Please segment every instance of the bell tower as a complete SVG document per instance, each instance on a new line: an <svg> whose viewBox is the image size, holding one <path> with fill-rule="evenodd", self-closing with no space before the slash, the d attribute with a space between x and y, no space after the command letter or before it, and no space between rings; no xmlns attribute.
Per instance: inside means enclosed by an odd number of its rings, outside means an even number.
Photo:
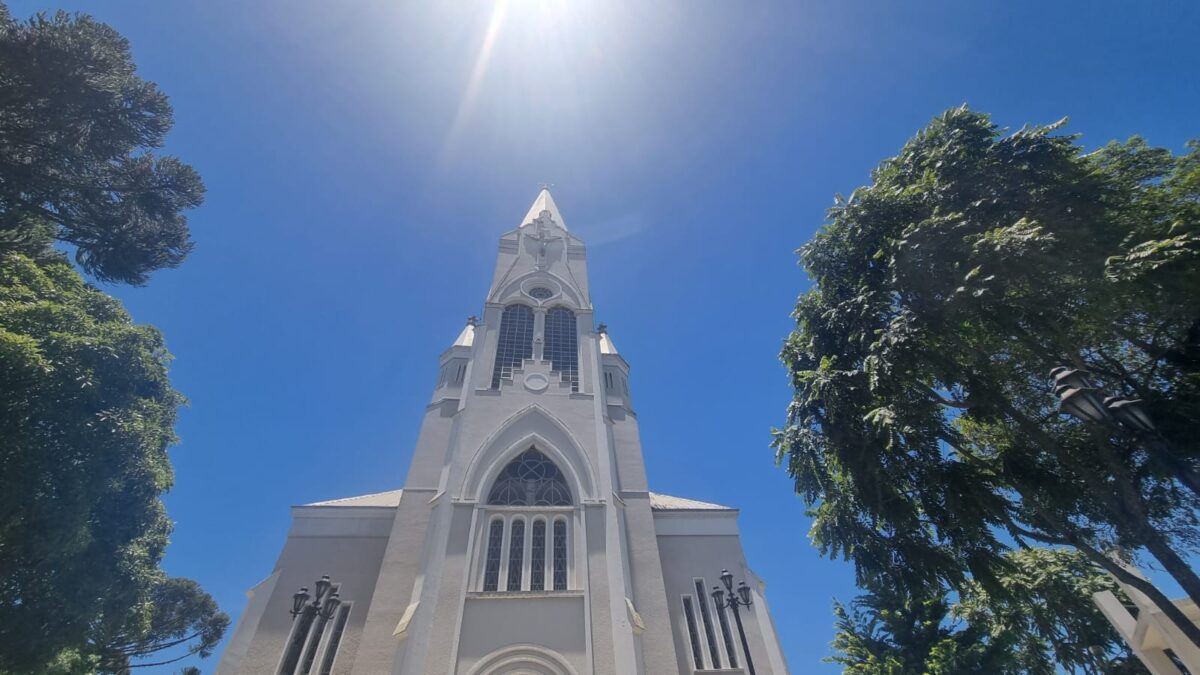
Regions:
<svg viewBox="0 0 1200 675"><path fill-rule="evenodd" d="M471 321L442 357L437 388L427 413L371 605L356 663L386 663L396 673L453 672L454 665L493 653L510 644L540 645L562 659L603 664L596 672L669 672L676 662L640 448L628 393L628 366L616 352L610 337L595 328L584 241L571 233L548 188L543 188L518 226L500 237L495 268L480 321ZM646 617L661 635L647 643ZM511 487L525 480L529 488L496 489L498 480ZM554 493L555 499L528 497Z"/></svg>
<svg viewBox="0 0 1200 675"><path fill-rule="evenodd" d="M329 665L328 673L490 675L533 672L557 675L652 675L710 670L740 672L741 657L724 610L711 602L705 584L722 568L737 569L750 578L737 540L736 509L649 492L638 426L629 386L630 365L618 351L607 327L595 324L584 241L570 232L549 190L543 186L523 220L499 238L496 264L480 318L471 317L439 360L437 378L402 490L295 507L293 528L274 574L258 588L222 662L221 671L310 675ZM290 602L287 589L315 573L331 575L342 604L337 619L290 625L273 605ZM753 636L754 662L767 664L779 649L772 632ZM767 622L746 617L753 631L769 624L764 598L758 606ZM780 655L775 667L757 672L784 672Z"/></svg>

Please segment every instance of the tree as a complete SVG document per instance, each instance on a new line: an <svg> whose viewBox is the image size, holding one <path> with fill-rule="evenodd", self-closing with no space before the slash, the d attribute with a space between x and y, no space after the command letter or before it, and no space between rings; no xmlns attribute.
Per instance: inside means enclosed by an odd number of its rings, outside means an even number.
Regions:
<svg viewBox="0 0 1200 675"><path fill-rule="evenodd" d="M209 657L222 637L229 623L229 617L220 611L213 599L193 580L178 578L168 578L156 584L147 601L148 618L136 625L121 624L115 633L105 637L103 643L94 645L93 652L98 655L99 669L105 672L123 673L132 668L155 666L173 663L194 655Z"/></svg>
<svg viewBox="0 0 1200 675"><path fill-rule="evenodd" d="M75 247L75 262L99 280L143 284L151 271L180 264L192 246L184 210L200 205L205 187L193 169L172 156L155 156L148 151L161 146L174 121L168 98L153 84L137 77L128 42L113 29L86 16L58 13L50 17L39 14L27 22L13 21L7 8L0 2L0 252L14 250L40 256L49 236Z"/></svg>
<svg viewBox="0 0 1200 675"><path fill-rule="evenodd" d="M949 602L944 594L913 595L895 587L880 586L855 599L849 611L840 602L834 604L836 634L832 644L835 654L825 660L841 664L846 675L946 675L966 672L997 673L1011 672L1011 653L1002 645L988 644L985 633L974 627L963 627L951 622Z"/></svg>
<svg viewBox="0 0 1200 675"><path fill-rule="evenodd" d="M65 259L36 261L22 253L0 255L0 482L0 645L0 672L36 672L63 650L74 649L83 655L106 654L112 645L137 645L139 649L173 639L172 625L206 626L200 643L210 650L215 627L224 626L214 604L187 580L164 581L159 565L171 528L159 496L172 484L172 473L166 449L175 439L172 429L182 397L169 386L166 365L169 357L158 330L135 324L116 300L87 285Z"/></svg>
<svg viewBox="0 0 1200 675"><path fill-rule="evenodd" d="M171 529L160 497L174 480L166 448L174 442L175 409L185 401L167 381L168 354L157 329L134 324L119 302L88 284L54 246L56 240L74 250L75 262L98 280L141 284L156 269L177 265L191 248L184 211L199 204L204 189L195 171L175 158L152 156L171 124L171 107L156 86L137 77L126 40L110 28L87 17L62 14L17 23L0 2L0 645L0 673L51 672L76 673L135 666L165 648L208 655L229 622L209 596L188 580L167 578L159 566Z"/></svg>
<svg viewBox="0 0 1200 675"><path fill-rule="evenodd" d="M999 591L1005 551L1032 543L1073 546L1091 561L1149 596L1199 645L1199 630L1156 587L1129 573L1119 562L1143 555L1160 563L1193 600L1200 601L1200 579L1186 561L1197 542L1200 395L1200 192L1200 142L1179 157L1136 138L1086 154L1073 136L1056 134L1062 123L1004 134L989 118L964 107L945 112L872 173L872 184L835 203L825 227L800 252L814 283L795 307L796 327L780 355L791 372L795 394L785 428L776 431L775 447L814 514L813 540L827 555L852 558L862 584L887 576L907 590L947 586L961 592L969 583ZM1047 372L1060 365L1086 369L1105 392L1144 400L1159 433L1139 436L1112 425L1087 425L1060 413Z"/></svg>
<svg viewBox="0 0 1200 675"><path fill-rule="evenodd" d="M1001 580L1007 592L1001 598L989 594L975 584L953 602L944 589L915 595L890 586L875 586L854 601L851 611L835 602L837 633L833 642L835 654L827 660L844 665L844 672L853 675L949 675L972 672L1000 675L1074 673L1133 675L1146 672L1091 601L1092 592L1117 589L1111 579L1079 555L1065 550L1036 548L1017 551L1007 556L1013 565Z"/></svg>

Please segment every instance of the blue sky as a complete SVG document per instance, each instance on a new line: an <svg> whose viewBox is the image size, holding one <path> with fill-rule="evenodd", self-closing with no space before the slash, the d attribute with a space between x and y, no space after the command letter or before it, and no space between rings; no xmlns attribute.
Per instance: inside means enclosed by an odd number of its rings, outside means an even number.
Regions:
<svg viewBox="0 0 1200 675"><path fill-rule="evenodd" d="M524 1L447 3L183 0L169 2L22 0L10 4L17 17L57 7L91 13L130 38L141 73L169 93L178 119L167 149L195 165L209 186L206 204L190 216L197 249L180 269L157 273L147 288L113 288L139 320L161 327L174 354L172 382L192 400L178 424L177 484L166 500L177 526L165 565L171 573L198 579L236 620L247 589L269 574L284 538L292 504L397 488L402 483L440 354L484 300L498 236L515 225L547 180L571 229L588 241L595 307L629 362L653 490L738 506L748 560L764 579L793 673L837 672L820 661L832 636L831 599L855 594L850 565L822 559L806 540L809 521L767 445L790 397L777 356L795 297L808 285L793 252L812 235L836 192L848 193L937 112L965 101L1011 128L1069 117L1089 147L1134 134L1178 151L1189 136L1200 136L1199 5L1182 2L796 2L577 3Z"/></svg>

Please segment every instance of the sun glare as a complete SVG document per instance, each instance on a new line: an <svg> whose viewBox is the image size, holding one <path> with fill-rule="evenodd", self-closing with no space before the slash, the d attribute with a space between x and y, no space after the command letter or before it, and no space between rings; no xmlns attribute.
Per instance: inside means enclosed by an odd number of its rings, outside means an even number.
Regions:
<svg viewBox="0 0 1200 675"><path fill-rule="evenodd" d="M475 14L455 18L478 25L465 36L462 48L472 61L441 150L439 165L449 164L462 146L468 127L494 136L500 134L517 142L533 133L543 133L572 125L578 128L581 117L592 114L599 91L611 91L624 72L632 23L625 20L626 9L600 3L547 0L497 0L491 3L469 5ZM487 11L486 22L479 23L479 11ZM614 103L613 96L607 96L606 104Z"/></svg>

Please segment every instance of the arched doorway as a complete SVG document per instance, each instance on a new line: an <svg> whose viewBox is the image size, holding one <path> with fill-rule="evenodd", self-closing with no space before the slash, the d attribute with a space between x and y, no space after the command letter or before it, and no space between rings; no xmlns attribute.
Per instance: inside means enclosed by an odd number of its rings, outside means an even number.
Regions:
<svg viewBox="0 0 1200 675"><path fill-rule="evenodd" d="M552 650L536 645L514 645L496 651L484 658L470 671L469 675L576 675L576 672L562 656Z"/></svg>

